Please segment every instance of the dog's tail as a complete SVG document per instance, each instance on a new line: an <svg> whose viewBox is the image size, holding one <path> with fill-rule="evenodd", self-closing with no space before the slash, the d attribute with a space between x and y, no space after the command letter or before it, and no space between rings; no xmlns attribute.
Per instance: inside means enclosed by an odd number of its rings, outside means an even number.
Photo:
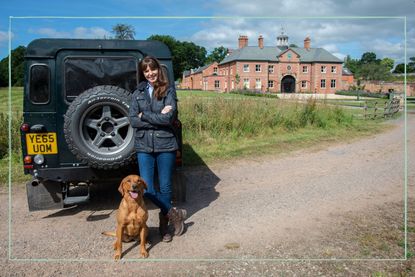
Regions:
<svg viewBox="0 0 415 277"><path fill-rule="evenodd" d="M113 231L105 231L101 233L103 235L112 237L116 237L116 233Z"/></svg>

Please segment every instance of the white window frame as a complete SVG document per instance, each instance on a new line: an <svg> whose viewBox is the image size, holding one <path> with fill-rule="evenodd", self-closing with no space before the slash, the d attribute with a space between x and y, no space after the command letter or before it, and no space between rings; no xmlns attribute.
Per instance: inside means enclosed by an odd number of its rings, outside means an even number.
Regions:
<svg viewBox="0 0 415 277"><path fill-rule="evenodd" d="M269 65L268 68L268 73L274 73L274 65Z"/></svg>
<svg viewBox="0 0 415 277"><path fill-rule="evenodd" d="M249 64L243 64L243 72L249 72Z"/></svg>
<svg viewBox="0 0 415 277"><path fill-rule="evenodd" d="M218 71L218 67L214 67L213 69L213 73L216 73L217 75Z"/></svg>
<svg viewBox="0 0 415 277"><path fill-rule="evenodd" d="M303 74L304 73L308 73L308 66L303 66L302 69Z"/></svg>
<svg viewBox="0 0 415 277"><path fill-rule="evenodd" d="M262 85L261 79L259 78L257 78L255 84L255 89L261 89Z"/></svg>
<svg viewBox="0 0 415 277"><path fill-rule="evenodd" d="M301 87L303 88L307 88L307 81L303 80L301 82Z"/></svg>
<svg viewBox="0 0 415 277"><path fill-rule="evenodd" d="M244 88L250 89L248 88L250 88L250 83L249 78L244 78L243 83Z"/></svg>
<svg viewBox="0 0 415 277"><path fill-rule="evenodd" d="M335 66L331 66L331 73L336 73L337 69L337 67Z"/></svg>
<svg viewBox="0 0 415 277"><path fill-rule="evenodd" d="M261 72L261 65L260 64L256 64L255 67L255 72Z"/></svg>
<svg viewBox="0 0 415 277"><path fill-rule="evenodd" d="M320 88L326 88L326 80L325 79L321 79L320 82Z"/></svg>
<svg viewBox="0 0 415 277"><path fill-rule="evenodd" d="M326 73L327 72L327 68L324 64L322 67L321 65L321 73Z"/></svg>
<svg viewBox="0 0 415 277"><path fill-rule="evenodd" d="M274 80L268 80L268 88L274 88Z"/></svg>
<svg viewBox="0 0 415 277"><path fill-rule="evenodd" d="M219 89L220 87L220 81L219 80L215 80L214 83L214 87L215 89Z"/></svg>
<svg viewBox="0 0 415 277"><path fill-rule="evenodd" d="M331 79L331 82L330 87L332 88L336 88L336 79Z"/></svg>

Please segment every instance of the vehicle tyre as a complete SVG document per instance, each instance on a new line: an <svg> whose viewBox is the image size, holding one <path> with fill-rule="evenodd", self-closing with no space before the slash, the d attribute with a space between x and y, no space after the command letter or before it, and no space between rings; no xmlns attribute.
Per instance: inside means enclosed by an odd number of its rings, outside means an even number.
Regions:
<svg viewBox="0 0 415 277"><path fill-rule="evenodd" d="M64 132L66 141L71 152L78 158L81 163L85 163L94 168L103 169L116 169L127 165L135 161L134 141L134 131L130 124L128 116L131 95L128 91L118 87L117 86L97 86L87 90L78 96L70 105L64 117Z"/></svg>

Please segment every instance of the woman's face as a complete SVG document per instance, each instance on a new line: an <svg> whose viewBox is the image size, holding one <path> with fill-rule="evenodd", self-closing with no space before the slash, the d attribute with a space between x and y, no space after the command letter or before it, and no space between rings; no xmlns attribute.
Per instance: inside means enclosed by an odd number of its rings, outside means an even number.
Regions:
<svg viewBox="0 0 415 277"><path fill-rule="evenodd" d="M147 67L143 72L145 78L153 85L157 81L158 77L158 69L154 69L152 70L148 65Z"/></svg>

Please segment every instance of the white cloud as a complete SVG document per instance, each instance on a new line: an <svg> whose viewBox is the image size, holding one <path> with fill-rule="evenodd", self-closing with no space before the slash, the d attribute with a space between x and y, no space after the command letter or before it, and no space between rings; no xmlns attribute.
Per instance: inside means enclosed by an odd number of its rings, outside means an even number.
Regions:
<svg viewBox="0 0 415 277"><path fill-rule="evenodd" d="M37 34L43 36L47 37L56 38L68 37L71 34L68 32L60 32L55 29L51 28L46 28L32 29L33 28L29 29L29 33Z"/></svg>
<svg viewBox="0 0 415 277"><path fill-rule="evenodd" d="M8 41L9 37L8 32L0 31L0 44L4 42Z"/></svg>
<svg viewBox="0 0 415 277"><path fill-rule="evenodd" d="M406 16L407 34L407 57L415 56L415 1L399 0L394 1L386 0L351 0L347 1L325 0L300 0L292 1L258 0L250 2L235 0L217 0L214 5L215 9L214 13L218 16L228 16L239 15L235 18L211 20L204 25L202 29L191 36L191 40L209 49L222 45L226 47L238 48L238 35L249 35L249 45L256 45L257 36L263 35L265 46L276 45L276 38L279 34L282 25L289 37L289 42L302 46L305 37L310 35L312 47L320 47L324 48L340 58L349 54L359 58L364 52L373 51L379 57L390 57L396 60L404 59L404 16Z"/></svg>
<svg viewBox="0 0 415 277"><path fill-rule="evenodd" d="M78 27L71 31L59 31L53 28L45 28L33 29L29 29L29 32L34 34L41 35L46 37L55 38L102 38L107 37L107 39L110 35L110 32L102 28L98 27L93 27L89 28L83 27Z"/></svg>

